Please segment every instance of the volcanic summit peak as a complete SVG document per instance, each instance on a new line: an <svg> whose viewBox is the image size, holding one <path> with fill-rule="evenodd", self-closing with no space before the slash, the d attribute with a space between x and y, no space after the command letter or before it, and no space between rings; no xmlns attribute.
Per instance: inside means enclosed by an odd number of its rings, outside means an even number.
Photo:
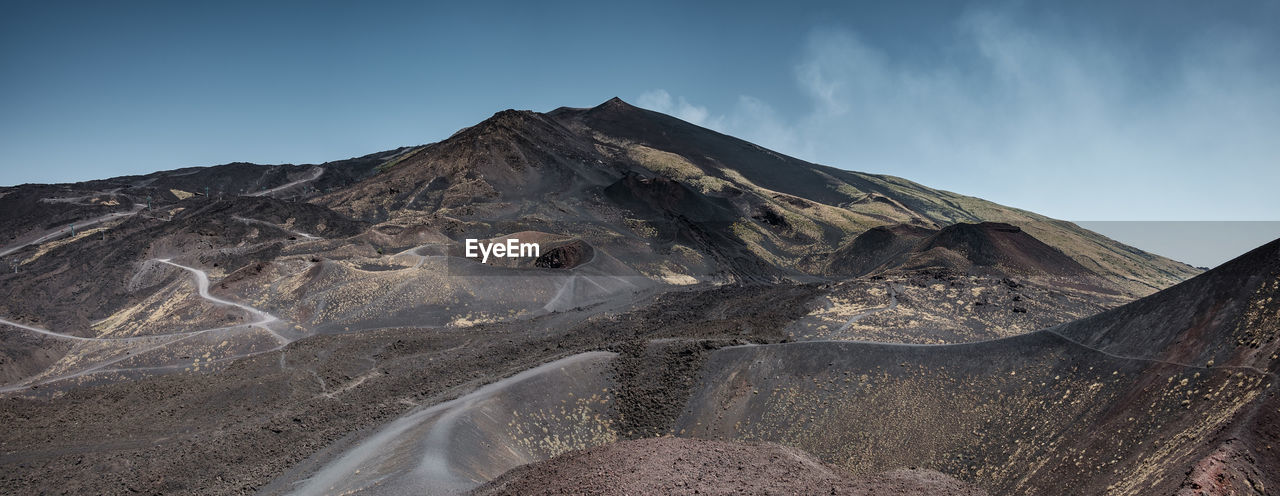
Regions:
<svg viewBox="0 0 1280 496"><path fill-rule="evenodd" d="M623 109L636 108L636 107L626 102L619 97L615 96L604 102L595 108L619 108Z"/></svg>

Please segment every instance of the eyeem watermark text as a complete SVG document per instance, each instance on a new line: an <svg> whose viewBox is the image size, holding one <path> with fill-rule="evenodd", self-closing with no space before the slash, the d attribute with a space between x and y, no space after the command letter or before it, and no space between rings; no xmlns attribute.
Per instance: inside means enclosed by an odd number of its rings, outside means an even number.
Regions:
<svg viewBox="0 0 1280 496"><path fill-rule="evenodd" d="M481 257L481 263L486 263L491 256L497 258L534 257L540 257L540 245L536 243L523 243L513 237L504 242L492 243L481 242L477 239L465 239L465 257L470 258Z"/></svg>

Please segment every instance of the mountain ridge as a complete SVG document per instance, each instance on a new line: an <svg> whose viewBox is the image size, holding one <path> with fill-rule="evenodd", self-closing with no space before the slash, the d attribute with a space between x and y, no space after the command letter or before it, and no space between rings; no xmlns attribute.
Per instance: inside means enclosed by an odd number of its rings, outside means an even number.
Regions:
<svg viewBox="0 0 1280 496"><path fill-rule="evenodd" d="M861 173L809 163L663 114L635 107L616 97L591 109L562 107L547 113L504 110L440 143L430 145L378 175L364 179L348 192L313 200L354 217L375 222L402 217L411 222L428 209L454 216L450 208L464 205L464 215L485 221L520 215L565 219L564 210L571 210L585 220L600 222L602 216L592 212L612 206L562 200L567 197L590 195L621 180L629 173L664 177L684 184L704 197L728 199L737 209L739 215L756 219L743 223L732 217L723 220L756 255L775 265L804 272L800 258L834 251L846 241L875 226L905 222L937 228L960 222L1003 222L1017 225L1037 238L1061 250L1086 267L1137 295L1148 294L1198 273L1199 269L1129 247L1064 221L920 185L894 176ZM539 167L552 178L526 177L530 167ZM467 154L450 151L465 143L480 152ZM565 202L550 210L529 201Z"/></svg>
<svg viewBox="0 0 1280 496"><path fill-rule="evenodd" d="M893 176L859 173L805 162L663 114L635 107L616 97L591 109L562 107L546 113L505 110L442 141L314 166L255 166L238 163L206 168L192 168L57 186L29 186L1 189L0 206L12 211L33 211L52 206L64 209L60 224L129 207L174 209L188 197L263 194L313 203L387 231L424 230L455 239L461 236L494 238L538 224L558 235L576 236L582 231L599 233L585 241L645 254L648 274L673 271L696 280L811 279L851 240L877 226L905 223L936 229L960 222L1005 222L1016 226L1137 297L1198 274L1198 269L1124 245L1070 223L913 183ZM653 193L621 192L629 188L650 188L655 177L684 187L685 202L722 205L699 214L678 209L653 210L650 205L620 204L613 199ZM57 224L32 224L32 215L5 219L9 251L57 231ZM706 265L659 268L673 249L696 251ZM76 195L83 199L71 204L62 199ZM709 245L696 238L720 240Z"/></svg>
<svg viewBox="0 0 1280 496"><path fill-rule="evenodd" d="M32 215L0 217L7 236L0 289L19 297L0 299L0 413L4 491L244 494L359 490L473 485L519 465L608 442L662 435L779 442L864 476L908 466L934 470L999 494L1042 493L1068 487L1087 493L1173 492L1186 472L1185 488L1274 483L1275 388L1280 269L1277 242L1206 274L1057 220L896 178L818 166L615 99L593 108L501 112L444 140L319 166L230 166L185 169L81 184L0 188L0 208ZM464 255L462 240L545 242L540 256L489 264Z"/></svg>

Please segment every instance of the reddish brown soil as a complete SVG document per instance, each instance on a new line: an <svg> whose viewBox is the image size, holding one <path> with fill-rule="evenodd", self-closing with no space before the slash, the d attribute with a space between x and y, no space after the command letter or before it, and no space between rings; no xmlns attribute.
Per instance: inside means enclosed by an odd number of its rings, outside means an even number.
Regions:
<svg viewBox="0 0 1280 496"><path fill-rule="evenodd" d="M838 468L827 465L801 450L775 444L746 444L685 438L662 437L619 442L571 453L515 469L474 491L477 495L534 494L808 494L868 495L893 494L978 495L986 492L942 474L926 470L899 470L870 477L856 478Z"/></svg>

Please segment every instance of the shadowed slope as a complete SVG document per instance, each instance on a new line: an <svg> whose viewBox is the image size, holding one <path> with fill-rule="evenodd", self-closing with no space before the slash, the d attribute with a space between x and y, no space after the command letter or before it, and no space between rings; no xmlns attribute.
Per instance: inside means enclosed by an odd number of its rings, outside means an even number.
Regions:
<svg viewBox="0 0 1280 496"><path fill-rule="evenodd" d="M1133 249L1073 225L1015 209L918 185L898 178L846 171L804 162L704 128L614 99L591 109L560 108L549 113L505 110L440 142L402 152L379 167L382 172L351 187L314 200L349 216L370 221L426 224L453 236L491 237L527 228L577 237L589 225L603 237L587 240L598 247L603 239L633 239L648 242L654 256L685 248L713 261L731 280L772 279L818 273L808 261L815 255L833 252L864 231L880 225L906 223L935 228L960 222L996 221L1014 224L1093 271L1140 296L1197 274L1194 268ZM701 247L691 239L690 230L716 242ZM702 279L706 273L680 274ZM743 252L760 261L743 260Z"/></svg>
<svg viewBox="0 0 1280 496"><path fill-rule="evenodd" d="M1042 242L1014 225L992 222L985 222L977 224L959 223L936 230L905 224L877 227L865 232L832 254L825 272L831 275L859 276L878 271L893 269L917 270L922 269L945 269L953 272L1002 276L1047 276L1084 277L1097 275L1060 251Z"/></svg>
<svg viewBox="0 0 1280 496"><path fill-rule="evenodd" d="M1016 226L1002 223L985 222L978 224L960 223L945 227L916 247L901 267L908 269L935 267L944 267L961 272L991 273L1005 275L1086 277L1095 274L1058 250L1029 235Z"/></svg>
<svg viewBox="0 0 1280 496"><path fill-rule="evenodd" d="M733 189L720 189L731 197L740 191L769 197L771 205L789 217L804 217L825 229L837 229L845 236L856 235L875 225L906 223L935 227L964 222L1002 222L1017 225L1036 238L1059 249L1085 267L1139 294L1147 294L1190 277L1199 271L1192 267L1128 247L1075 225L983 200L931 188L893 176L861 173L808 163L656 112L636 108L616 98L590 109L561 108L547 114L580 131L671 153L697 169L696 174L710 179L697 179L703 184L726 181ZM820 205L837 206L853 215L845 222L834 221L829 215L793 204L792 198ZM838 239L825 251L833 251L843 240ZM766 238L770 235L763 229L760 234Z"/></svg>
<svg viewBox="0 0 1280 496"><path fill-rule="evenodd" d="M1280 345L1280 251L1280 240L1276 240L1172 288L1104 313L1065 325L1055 331L1069 338L1110 353L1203 365L1252 367L1277 373L1275 356Z"/></svg>
<svg viewBox="0 0 1280 496"><path fill-rule="evenodd" d="M817 342L729 348L714 352L704 368L706 374L674 428L678 434L698 437L778 442L800 448L861 474L908 466L928 467L976 484L999 494L1056 493L1066 486L1081 494L1168 494L1224 476L1214 484L1255 495L1278 482L1270 479L1280 464L1268 444L1280 436L1274 415L1280 287L1276 260L1280 240L1181 285L1114 310L1055 329L1001 340L951 346L920 346L859 343Z"/></svg>
<svg viewBox="0 0 1280 496"><path fill-rule="evenodd" d="M875 227L859 235L851 242L841 247L831 254L824 270L825 274L832 276L856 277L867 274L884 265L893 263L937 231L929 228L905 224L897 224Z"/></svg>

